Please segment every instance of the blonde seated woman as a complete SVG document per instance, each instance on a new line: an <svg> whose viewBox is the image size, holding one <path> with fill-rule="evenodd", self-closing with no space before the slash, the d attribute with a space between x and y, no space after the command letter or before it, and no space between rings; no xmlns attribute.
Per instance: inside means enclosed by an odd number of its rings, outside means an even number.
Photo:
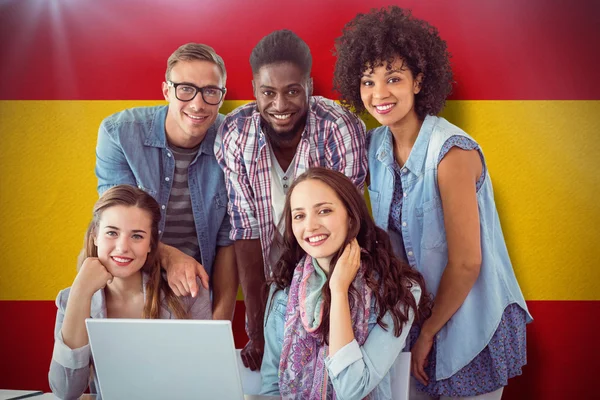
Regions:
<svg viewBox="0 0 600 400"><path fill-rule="evenodd" d="M161 216L159 205L151 196L138 188L126 185L120 185L107 190L94 206L93 217L85 236L84 258L72 286L59 292L56 301L58 309L55 328L55 344L49 374L49 381L53 394L62 399L78 399L89 386L90 392L99 395L97 377L94 370L85 322L85 318L211 319L211 303L208 291L200 285L200 291L196 297L176 298L162 274L157 251L158 239L158 226Z"/></svg>
<svg viewBox="0 0 600 400"><path fill-rule="evenodd" d="M281 240L282 256L273 269L271 296L267 304L265 328L265 351L261 369L262 381L261 394L280 395L285 399L384 399L391 399L390 371L394 362L404 347L407 335L413 323L428 316L430 305L422 275L395 256L388 236L371 218L363 198L352 182L341 173L323 168L311 168L295 180L287 195L283 214L284 232Z"/></svg>

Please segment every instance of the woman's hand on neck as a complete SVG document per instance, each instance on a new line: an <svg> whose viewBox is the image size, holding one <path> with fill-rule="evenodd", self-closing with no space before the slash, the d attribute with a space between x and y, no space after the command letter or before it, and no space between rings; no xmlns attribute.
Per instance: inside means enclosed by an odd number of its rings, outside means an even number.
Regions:
<svg viewBox="0 0 600 400"><path fill-rule="evenodd" d="M331 275L329 283L331 293L330 316L329 349L329 357L333 356L343 347L355 339L353 329L348 294L348 290L356 275L360 266L360 246L355 238L351 243L347 245L344 251L336 263L336 267Z"/></svg>
<svg viewBox="0 0 600 400"><path fill-rule="evenodd" d="M347 294L350 286L355 278L360 266L360 247L356 239L353 239L345 248L342 254L336 262L336 266L334 270L330 275L329 285L333 296L336 293Z"/></svg>

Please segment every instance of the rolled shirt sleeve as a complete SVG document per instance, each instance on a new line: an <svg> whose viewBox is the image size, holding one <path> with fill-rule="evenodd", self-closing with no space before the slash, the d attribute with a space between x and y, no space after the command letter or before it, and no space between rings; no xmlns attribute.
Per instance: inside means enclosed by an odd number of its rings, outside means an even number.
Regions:
<svg viewBox="0 0 600 400"><path fill-rule="evenodd" d="M265 341L264 353L261 368L261 386L260 395L266 395L279 396L279 367L282 349L286 307L287 305L287 293L284 289L274 293L274 288L272 285L267 303L267 309L265 313L265 325L264 329Z"/></svg>
<svg viewBox="0 0 600 400"><path fill-rule="evenodd" d="M403 328L399 337L394 336L393 321L389 311L382 320L388 325L387 331L377 324L372 329L363 345L359 347L358 342L354 340L343 347L331 357L326 357L325 362L328 371L338 400L364 398L376 387L389 372L396 359L405 346L406 339L414 321L414 313L410 310L408 319ZM411 290L418 305L421 289L416 284Z"/></svg>
<svg viewBox="0 0 600 400"><path fill-rule="evenodd" d="M229 246L233 244L233 240L230 238L231 226L230 216L228 211L223 219L221 225L217 234L217 240L216 245L220 247L224 247Z"/></svg>
<svg viewBox="0 0 600 400"><path fill-rule="evenodd" d="M50 388L55 395L62 399L77 399L82 395L89 385L90 371L91 350L89 344L77 349L71 349L64 343L61 332L65 314L66 304L68 299L69 289L65 289L59 293L56 300L56 304L58 309L55 327L55 341L53 353L48 376Z"/></svg>
<svg viewBox="0 0 600 400"><path fill-rule="evenodd" d="M84 368L89 366L91 353L90 345L88 344L82 347L76 349L72 349L65 344L62 337L62 332L59 331L54 344L52 359L65 368L76 369Z"/></svg>

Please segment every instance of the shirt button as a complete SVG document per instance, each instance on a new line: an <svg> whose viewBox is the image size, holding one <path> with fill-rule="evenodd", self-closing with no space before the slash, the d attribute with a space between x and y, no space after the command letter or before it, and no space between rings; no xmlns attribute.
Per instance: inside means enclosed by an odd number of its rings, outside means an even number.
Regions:
<svg viewBox="0 0 600 400"><path fill-rule="evenodd" d="M407 193L405 191L403 194L403 197L407 197Z"/></svg>
<svg viewBox="0 0 600 400"><path fill-rule="evenodd" d="M167 177L166 176L165 181L169 182L167 181L170 181L170 179L171 178Z"/></svg>
<svg viewBox="0 0 600 400"><path fill-rule="evenodd" d="M407 173L407 169L405 168L403 168L402 171L403 173Z"/></svg>
<svg viewBox="0 0 600 400"><path fill-rule="evenodd" d="M402 226L405 227L407 226L407 223L406 222L402 222Z"/></svg>
<svg viewBox="0 0 600 400"><path fill-rule="evenodd" d="M167 206L163 205L160 207L164 210L166 207Z"/></svg>
<svg viewBox="0 0 600 400"><path fill-rule="evenodd" d="M288 186L289 185L285 184L284 183L283 188L288 188Z"/></svg>
<svg viewBox="0 0 600 400"><path fill-rule="evenodd" d="M411 251L410 250L407 254L410 256L413 256L413 252Z"/></svg>
<svg viewBox="0 0 600 400"><path fill-rule="evenodd" d="M285 177L284 175L283 180L287 180L288 179L286 175Z"/></svg>
<svg viewBox="0 0 600 400"><path fill-rule="evenodd" d="M160 229L158 232L159 235L163 233L162 232Z"/></svg>
<svg viewBox="0 0 600 400"><path fill-rule="evenodd" d="M171 157L171 153L167 152L167 156L170 157Z"/></svg>

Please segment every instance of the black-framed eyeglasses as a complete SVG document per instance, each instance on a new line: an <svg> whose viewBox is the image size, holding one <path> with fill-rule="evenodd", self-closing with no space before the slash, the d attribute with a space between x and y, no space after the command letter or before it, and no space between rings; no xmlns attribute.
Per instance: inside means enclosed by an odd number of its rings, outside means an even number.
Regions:
<svg viewBox="0 0 600 400"><path fill-rule="evenodd" d="M220 103L223 97L226 92L226 88L222 88L217 86L212 86L198 87L192 84L186 83L175 83L171 81L167 81L168 86L174 88L176 98L181 101L187 102L193 100L200 91L203 101L210 105L216 105Z"/></svg>

